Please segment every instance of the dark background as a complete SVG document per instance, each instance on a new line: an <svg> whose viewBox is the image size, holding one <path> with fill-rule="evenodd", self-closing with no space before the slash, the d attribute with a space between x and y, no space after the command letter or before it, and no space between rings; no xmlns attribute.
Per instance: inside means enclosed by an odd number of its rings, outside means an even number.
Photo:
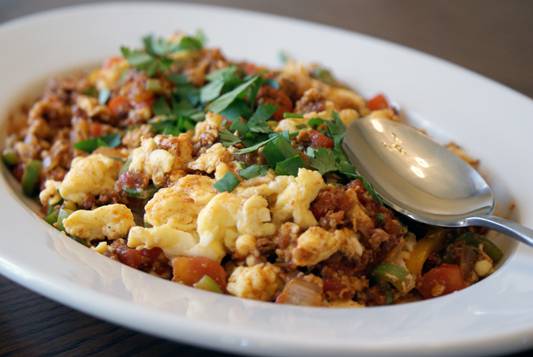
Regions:
<svg viewBox="0 0 533 357"><path fill-rule="evenodd" d="M195 2L247 9L304 19L344 28L400 43L443 58L494 79L533 98L533 0L402 0L306 0L297 1L281 0L262 1L256 0L212 0ZM225 356L208 351L155 338L95 319L53 302L0 277L0 355L108 355L136 355ZM0 0L0 23L28 14L71 4L78 4L90 2L82 0ZM6 231L1 234L7 240Z"/></svg>

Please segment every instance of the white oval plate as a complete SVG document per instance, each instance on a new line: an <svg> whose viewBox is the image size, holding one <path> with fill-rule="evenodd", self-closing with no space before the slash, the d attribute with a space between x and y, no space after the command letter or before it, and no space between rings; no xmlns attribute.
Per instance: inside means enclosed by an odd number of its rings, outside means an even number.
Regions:
<svg viewBox="0 0 533 357"><path fill-rule="evenodd" d="M251 354L320 356L333 355L445 354L449 355L492 354L524 348L533 344L533 252L521 246L493 276L470 288L448 296L419 303L363 309L329 309L282 306L208 293L152 277L99 255L56 232L23 204L17 189L9 188L7 171L0 180L0 272L32 290L81 311L143 332L210 348ZM64 70L100 60L117 53L120 44L137 45L141 37L149 32L165 35L177 30L193 31L201 27L208 35L211 45L220 46L229 57L276 65L278 50L284 49L303 61L318 61L333 69L336 74L367 96L383 91L398 102L413 121L437 136L451 138L464 145L473 156L479 157L497 190L515 198L521 222L533 227L533 199L530 139L533 128L533 102L524 96L478 75L432 57L376 39L324 26L272 16L213 7L163 4L109 4L78 7L49 12L8 23L0 27L0 117L4 124L8 112L37 81Z"/></svg>

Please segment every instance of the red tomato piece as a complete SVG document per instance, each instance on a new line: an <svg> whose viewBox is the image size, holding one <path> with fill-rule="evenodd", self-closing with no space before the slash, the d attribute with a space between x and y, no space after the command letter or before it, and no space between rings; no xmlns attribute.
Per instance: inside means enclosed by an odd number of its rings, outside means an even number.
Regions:
<svg viewBox="0 0 533 357"><path fill-rule="evenodd" d="M377 110L389 108L389 105L387 100L383 94L379 94L368 100L367 105L370 110Z"/></svg>
<svg viewBox="0 0 533 357"><path fill-rule="evenodd" d="M116 116L121 116L127 114L130 108L130 104L128 99L126 97L122 96L116 96L111 99L108 103L108 107L113 115Z"/></svg>
<svg viewBox="0 0 533 357"><path fill-rule="evenodd" d="M311 146L315 148L332 148L334 147L334 143L332 139L316 130L311 130L309 133L309 137L311 142Z"/></svg>
<svg viewBox="0 0 533 357"><path fill-rule="evenodd" d="M431 298L451 293L452 292L460 290L466 287L466 284L463 278L461 270L459 266L454 264L443 264L432 269L423 275L417 287L418 290L425 299Z"/></svg>
<svg viewBox="0 0 533 357"><path fill-rule="evenodd" d="M208 275L210 277L224 290L226 286L227 274L221 265L217 262L211 259L204 257L177 257L172 260L173 272L173 276L172 280L178 282L191 286L200 280L204 275Z"/></svg>
<svg viewBox="0 0 533 357"><path fill-rule="evenodd" d="M96 122L92 122L89 127L89 135L92 137L98 137L103 135L103 125L100 123Z"/></svg>
<svg viewBox="0 0 533 357"><path fill-rule="evenodd" d="M263 85L258 92L257 97L257 102L260 104L272 104L276 106L277 110L273 115L273 119L279 121L283 119L283 113L288 112L292 112L293 106L291 99L281 90L276 89L266 85Z"/></svg>

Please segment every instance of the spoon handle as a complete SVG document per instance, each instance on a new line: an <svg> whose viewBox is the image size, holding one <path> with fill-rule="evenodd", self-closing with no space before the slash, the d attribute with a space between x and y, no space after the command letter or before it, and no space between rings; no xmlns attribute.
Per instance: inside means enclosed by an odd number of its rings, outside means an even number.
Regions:
<svg viewBox="0 0 533 357"><path fill-rule="evenodd" d="M487 215L487 216L470 217L466 219L467 226L482 226L494 230L498 231L507 235L515 239L528 245L533 247L533 230L517 223L512 221L508 220L495 216L491 216Z"/></svg>

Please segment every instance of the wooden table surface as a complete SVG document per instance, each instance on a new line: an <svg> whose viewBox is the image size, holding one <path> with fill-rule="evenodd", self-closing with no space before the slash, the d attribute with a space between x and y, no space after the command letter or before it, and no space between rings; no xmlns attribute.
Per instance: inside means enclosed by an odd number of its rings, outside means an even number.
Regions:
<svg viewBox="0 0 533 357"><path fill-rule="evenodd" d="M360 1L338 0L323 1L319 0L296 1L276 0L269 1L243 0L214 0L198 2L256 10L315 21L364 33L403 44L446 59L503 83L533 98L533 0L472 0L466 1L386 0ZM167 341L142 334L96 319L51 301L15 284L0 276L0 355L26 356L31 355L141 355L224 356L218 353ZM89 2L81 0L0 0L0 23L28 14L69 4ZM5 241L7 232L2 232L2 237Z"/></svg>

